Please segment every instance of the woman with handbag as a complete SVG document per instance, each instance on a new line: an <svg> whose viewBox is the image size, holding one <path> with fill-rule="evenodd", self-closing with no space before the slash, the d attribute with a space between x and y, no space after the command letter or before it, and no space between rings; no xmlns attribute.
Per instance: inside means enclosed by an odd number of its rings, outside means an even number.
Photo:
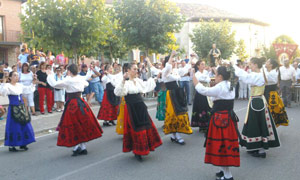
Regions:
<svg viewBox="0 0 300 180"><path fill-rule="evenodd" d="M19 76L17 72L11 71L8 76L6 73L6 78L3 79L3 83L0 87L0 95L4 96L8 95L9 101L9 105L8 109L6 127L5 136L5 140L4 145L9 147L9 152L14 152L19 151L14 147L19 146L21 150L28 150L27 145L31 143L35 142L35 137L34 132L32 126L30 122L31 121L31 117L28 111L25 107L23 99L22 94L24 87L22 84L18 83L19 79ZM8 77L10 79L10 83L6 83Z"/></svg>
<svg viewBox="0 0 300 180"><path fill-rule="evenodd" d="M284 126L288 126L289 122L287 114L285 110L284 104L282 100L277 91L278 91L278 87L279 69L278 70L279 65L277 61L273 59L269 59L266 63L265 65L266 69L264 70L266 77L267 81L268 81L266 86L265 89L264 95L266 99L269 106L269 108L277 128L280 125Z"/></svg>
<svg viewBox="0 0 300 180"><path fill-rule="evenodd" d="M216 73L215 80L217 84L213 87L207 87L199 81L199 80L195 75L193 78L193 82L195 86L196 91L200 94L204 96L209 96L213 98L214 104L212 109L212 113L209 125L209 127L205 144L206 149L205 158L205 163L210 164L221 167L220 171L216 175L218 180L233 180L232 174L229 169L230 166L239 167L240 165L240 158L238 136L239 132L237 126L238 119L233 110L234 105L235 91L233 87L235 86L232 79L234 79L234 75L233 71L228 68L222 66L217 69Z"/></svg>

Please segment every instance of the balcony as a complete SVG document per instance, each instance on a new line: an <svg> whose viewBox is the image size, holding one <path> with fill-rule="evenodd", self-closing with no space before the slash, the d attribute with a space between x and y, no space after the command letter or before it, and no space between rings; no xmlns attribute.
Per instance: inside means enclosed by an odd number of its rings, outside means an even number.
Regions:
<svg viewBox="0 0 300 180"><path fill-rule="evenodd" d="M3 34L0 33L0 45L20 45L21 43L20 37L21 33L20 31L8 30L3 32L7 32Z"/></svg>

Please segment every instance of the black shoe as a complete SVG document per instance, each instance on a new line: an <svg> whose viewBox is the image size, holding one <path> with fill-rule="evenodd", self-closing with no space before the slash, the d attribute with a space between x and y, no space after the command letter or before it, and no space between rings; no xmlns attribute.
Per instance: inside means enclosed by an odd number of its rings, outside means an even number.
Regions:
<svg viewBox="0 0 300 180"><path fill-rule="evenodd" d="M142 156L140 155L135 154L135 158L139 161L142 161Z"/></svg>
<svg viewBox="0 0 300 180"><path fill-rule="evenodd" d="M28 150L28 148L25 144L25 146L20 146L20 149L22 149L26 151Z"/></svg>
<svg viewBox="0 0 300 180"><path fill-rule="evenodd" d="M110 124L115 125L116 125L114 121L109 121Z"/></svg>
<svg viewBox="0 0 300 180"><path fill-rule="evenodd" d="M176 138L172 138L171 136L170 140L171 138L171 142L176 142L178 140Z"/></svg>
<svg viewBox="0 0 300 180"><path fill-rule="evenodd" d="M18 150L14 147L9 147L9 151L12 152L17 152Z"/></svg>
<svg viewBox="0 0 300 180"><path fill-rule="evenodd" d="M254 150L250 151L247 151L248 154L252 154L258 152L258 150Z"/></svg>
<svg viewBox="0 0 300 180"><path fill-rule="evenodd" d="M219 171L221 172L216 173L216 177L220 178L224 176L224 172L223 171Z"/></svg>
<svg viewBox="0 0 300 180"><path fill-rule="evenodd" d="M83 151L82 149L79 153L79 155L87 155L88 153L88 152L85 148Z"/></svg>
<svg viewBox="0 0 300 180"><path fill-rule="evenodd" d="M223 177L216 178L216 180L234 180L233 177L229 178L225 178L225 176L221 176Z"/></svg>
<svg viewBox="0 0 300 180"><path fill-rule="evenodd" d="M105 121L103 124L103 126L112 126L107 122Z"/></svg>
<svg viewBox="0 0 300 180"><path fill-rule="evenodd" d="M265 152L263 153L259 153L259 151L257 151L251 154L253 157L257 157L266 158L266 153Z"/></svg>
<svg viewBox="0 0 300 180"><path fill-rule="evenodd" d="M73 152L72 156L76 156L80 155L81 150L82 151L80 147L79 148L78 147L76 151L73 151Z"/></svg>

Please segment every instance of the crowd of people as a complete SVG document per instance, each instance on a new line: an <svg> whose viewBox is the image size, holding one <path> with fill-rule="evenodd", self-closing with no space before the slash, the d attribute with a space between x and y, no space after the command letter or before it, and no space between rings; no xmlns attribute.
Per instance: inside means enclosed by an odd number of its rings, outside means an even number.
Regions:
<svg viewBox="0 0 300 180"><path fill-rule="evenodd" d="M240 62L219 60L220 52L214 44L211 56L214 62L207 66L204 60L199 60L196 54L191 54L191 59L179 60L175 50L161 62L152 64L149 58L145 58L144 63L126 63L122 65L105 63L100 65L100 61L92 61L89 66L85 64L78 65L72 64L68 65L63 53L52 59L45 57L43 61L35 55L30 59L25 60L26 51L22 50L17 67L7 71L2 67L3 76L0 88L0 94L9 97L9 104L4 145L9 147L9 151L15 152L20 150L15 148L19 145L21 150L28 150L28 144L35 142L34 132L30 122L31 116L36 114L37 106L41 114L45 114L44 99L46 95L47 109L48 113L52 113L54 102L56 102L56 111L64 111L57 127L58 133L57 146L73 147L72 156L84 155L88 154L86 142L102 137L103 130L97 120L104 120L104 126L116 125L116 133L123 135L123 152L133 152L136 158L142 162L142 156L147 155L158 147L162 145L162 140L149 114L142 95L153 91L158 100L156 118L160 121L164 121L163 132L170 135L170 141L180 145L186 144L181 134L193 134L193 127L197 127L201 133L205 133L205 163L219 166L220 170L216 173L217 179L232 180L233 178L229 167L240 167L240 153L239 146L243 146L252 157L266 158L266 150L280 146L280 142L276 127L289 125L288 117L284 107L291 107L291 98L290 89L299 78L299 68L296 62L291 67L287 59L281 68L276 60L255 57L251 58L247 64ZM238 130L238 118L233 110L235 97L242 99L250 99L242 132ZM101 106L96 117L90 108L91 100L94 96ZM192 114L188 115L188 105L193 105ZM0 109L0 114L5 112Z"/></svg>

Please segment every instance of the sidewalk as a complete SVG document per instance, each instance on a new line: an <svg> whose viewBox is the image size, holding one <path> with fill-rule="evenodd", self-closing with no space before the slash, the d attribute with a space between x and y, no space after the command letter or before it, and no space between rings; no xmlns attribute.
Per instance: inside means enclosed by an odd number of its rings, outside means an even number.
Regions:
<svg viewBox="0 0 300 180"><path fill-rule="evenodd" d="M31 122L35 132L36 136L42 135L42 134L51 132L55 130L60 120L62 113L63 112L53 112L52 114L48 114L42 115L38 112L37 111L38 116L32 116L32 118ZM5 128L6 120L2 120L1 122L0 120L0 146L3 142L5 133ZM147 99L146 101L145 99L145 104L147 105L148 109L155 108L157 103L155 99L151 100ZM98 110L99 112L100 106L98 105L93 105L91 108L96 116L98 115ZM102 127L102 122L101 125Z"/></svg>

